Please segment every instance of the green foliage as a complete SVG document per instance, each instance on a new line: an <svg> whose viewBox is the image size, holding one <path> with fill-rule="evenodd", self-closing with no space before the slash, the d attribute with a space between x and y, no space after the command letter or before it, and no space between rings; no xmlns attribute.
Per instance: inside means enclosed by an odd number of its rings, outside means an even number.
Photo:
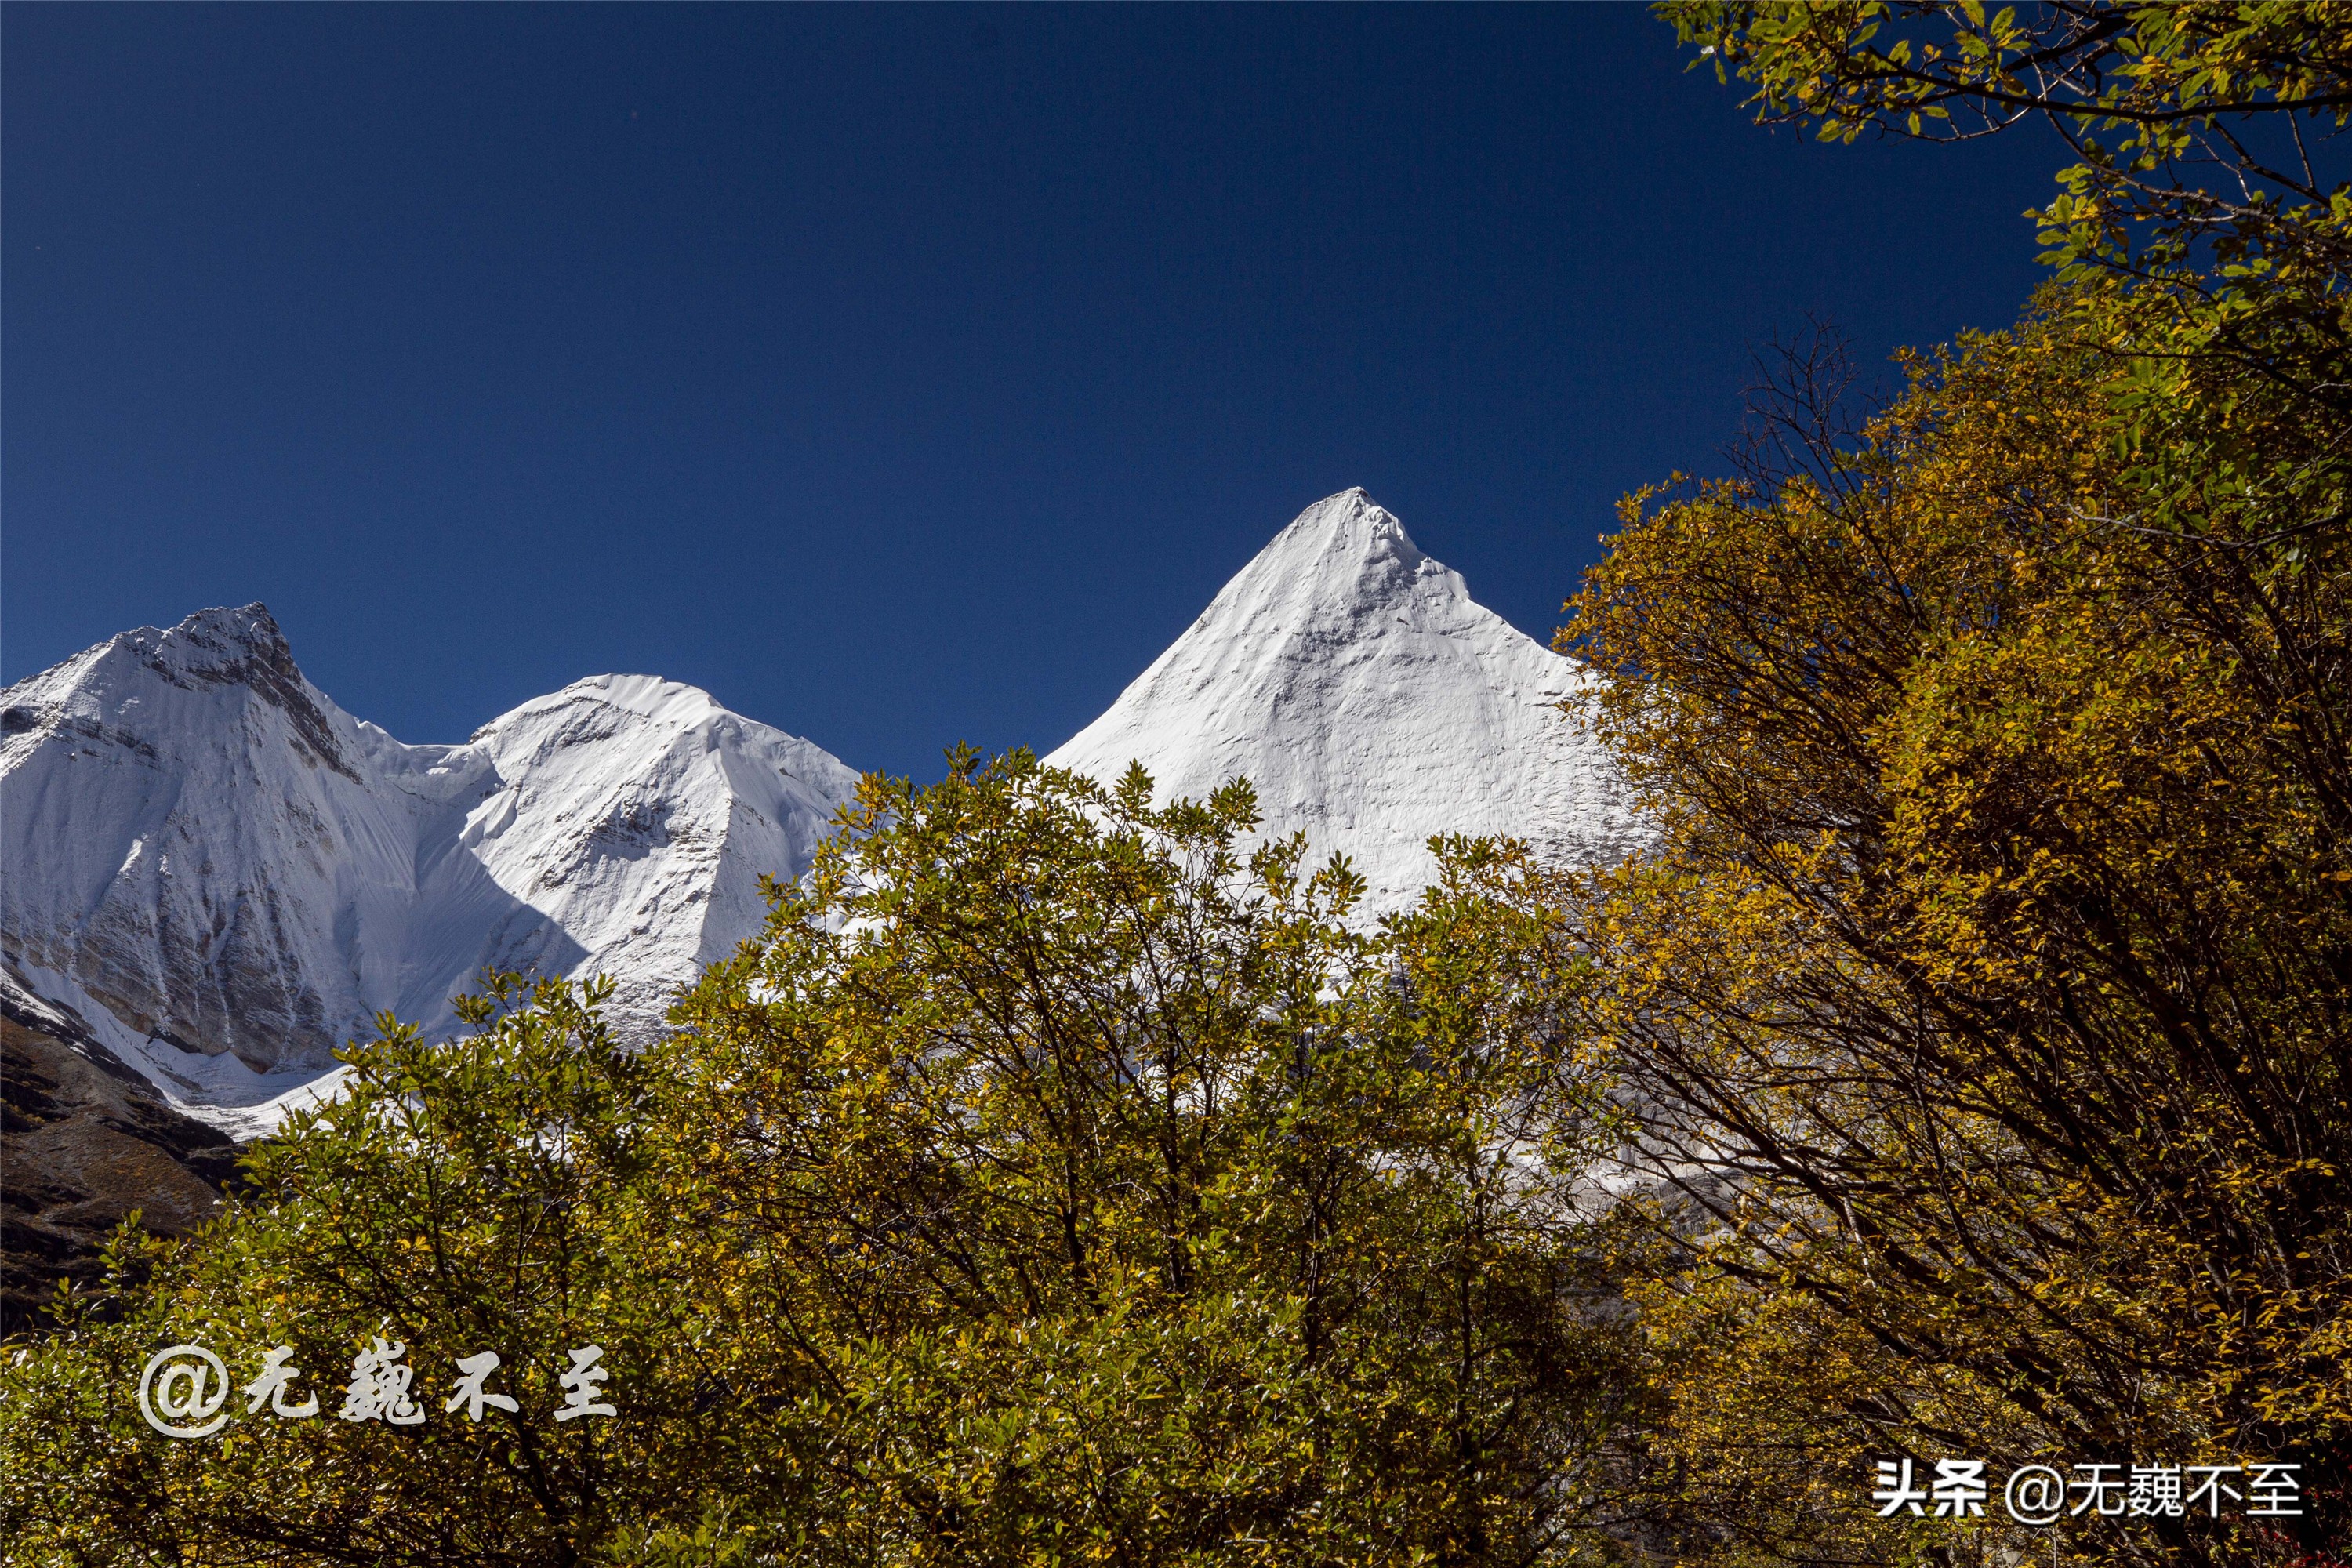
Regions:
<svg viewBox="0 0 2352 1568"><path fill-rule="evenodd" d="M1631 1332L1570 1179L1616 1131L1562 1040L1558 921L1534 900L1522 852L1480 842L1447 845L1444 884L1416 914L1373 937L1341 922L1361 882L1340 862L1306 874L1298 841L1237 848L1257 827L1247 785L1158 809L1139 772L1111 791L1018 756L984 766L967 752L933 789L871 781L804 889L778 889L769 930L680 1002L675 1036L639 1054L614 1047L594 991L505 986L472 1011L472 1037L430 1047L403 1027L352 1051L345 1090L254 1152L249 1197L199 1241L119 1258L114 1291L0 1370L0 1520L10 1562L245 1563L1540 1563L1608 1554L1631 1404ZM220 1436L180 1443L145 1429L130 1397L144 1356L177 1341L221 1350L242 1384L268 1346L288 1344L324 1411L308 1421L242 1410ZM335 1418L346 1366L376 1334L405 1344L427 1419L402 1429ZM617 1418L551 1424L564 1351L604 1345ZM474 1425L440 1406L458 1358L491 1348L520 1410Z"/></svg>
<svg viewBox="0 0 2352 1568"><path fill-rule="evenodd" d="M1682 1203L1658 1212L1667 1249L1635 1285L1680 1479L1672 1541L1688 1561L1917 1561L1998 1552L2131 1563L2331 1561L2352 1529L2343 1475L2352 1454L2352 1133L2343 1074L2352 1048L2352 593L2347 593L2352 359L2345 292L2352 195L2317 164L2351 108L2352 18L2336 4L2061 5L1677 4L1658 7L1718 70L1753 83L1759 116L1849 142L1864 131L1959 140L2043 115L2080 159L2042 223L2061 279L2018 330L1911 361L1907 393L1852 434L1823 418L1843 390L1798 374L1744 479L1639 494L1561 637L1608 677L1606 727L1664 826L1654 853L1562 885L1559 903L1594 965L1580 1027L1612 1042L1644 1109L1643 1150ZM2271 1527L2082 1519L2047 1537L1937 1521L1874 1521L1860 1503L1874 1457L2030 1462L2299 1460L2310 1511Z"/></svg>
<svg viewBox="0 0 2352 1568"><path fill-rule="evenodd" d="M2059 173L2060 195L2034 216L2047 258L2089 306L2086 340L2135 361L2134 372L2161 376L2179 357L2222 360L2221 374L2288 382L2340 418L2352 417L2352 396L2336 374L2352 333L2344 281L2352 265L2352 188L2340 139L2352 110L2352 8L2338 0L2189 0L2178 4L2091 2L1988 9L1975 0L1668 0L1655 7L1717 72L1750 82L1759 121L1812 126L1822 139L1851 142L1867 131L1934 140L1969 140L2037 116L2056 131L2077 161ZM2133 292L2138 307L2127 319L2104 304L2098 285Z"/></svg>
<svg viewBox="0 0 2352 1568"><path fill-rule="evenodd" d="M1662 826L1654 850L1587 874L1537 868L1514 846L1443 840L1439 885L1377 934L1349 921L1360 879L1262 835L1247 784L1161 808L1139 770L1116 786L962 751L936 787L869 779L804 886L776 889L767 930L681 998L666 1040L617 1049L592 990L500 984L446 1047L385 1021L340 1095L254 1152L248 1195L193 1244L119 1241L110 1290L0 1364L0 1523L8 1561L51 1563L1958 1563L1966 1553L2193 1563L2332 1562L2352 1521L2352 1034L2351 331L2343 283L2352 196L2305 155L2347 115L2347 14L2338 2L2011 9L1848 0L1662 7L1772 120L1960 138L2045 114L2078 157L2042 224L2062 279L2018 330L1911 361L1909 390L1851 439L1792 416L1745 479L1637 495L1562 638L1605 677L1604 726ZM1866 1515L1866 1461L1870 1458L2300 1460L2312 1511L2275 1531L2084 1520L2053 1539ZM241 1412L218 1438L176 1444L142 1424L129 1395L151 1351L184 1340L221 1348L240 1384L281 1343L327 1408L310 1422ZM406 1347L428 1419L401 1429L334 1418L352 1356L380 1334ZM456 1358L494 1349L522 1410L474 1424L439 1407ZM617 1419L551 1423L564 1352L602 1344ZM1656 1191L1612 1207L1591 1178L1633 1131Z"/></svg>
<svg viewBox="0 0 2352 1568"><path fill-rule="evenodd" d="M2324 178L2307 139L2341 132L2352 111L2352 10L2334 0L2201 0L2168 5L2113 2L1989 9L1976 0L1840 0L1816 5L1750 0L1668 0L1655 7L1717 72L1753 83L1759 120L1811 125L1822 139L1851 142L1867 130L1945 142L1989 134L2036 115L2055 128L2081 162L2060 176L2067 193L2040 216L2059 259L2121 261L2132 254L2126 229L2134 220L2151 221L2163 257L2177 261L2201 237L2233 246L2221 259L2242 262L2256 251L2341 271L2352 192Z"/></svg>
<svg viewBox="0 0 2352 1568"><path fill-rule="evenodd" d="M869 783L845 835L822 853L807 891L782 895L764 942L711 973L682 1008L676 1066L693 1102L695 1187L726 1197L710 1222L740 1296L775 1316L778 1368L821 1405L833 1494L854 1504L814 1519L815 1541L844 1562L1540 1562L1592 1545L1601 1455L1625 1382L1604 1374L1625 1348L1582 1219L1556 1179L1608 1133L1601 1105L1534 1025L1549 1014L1546 919L1519 910L1523 860L1481 846L1454 846L1446 885L1420 915L1379 940L1340 923L1361 884L1341 863L1305 876L1299 840L1234 848L1257 823L1246 784L1159 810L1139 771L1111 791L1018 756L983 768L968 756L931 791Z"/></svg>
<svg viewBox="0 0 2352 1568"><path fill-rule="evenodd" d="M740 1461L741 1414L705 1408L725 1357L671 1261L676 1218L663 1173L645 1158L652 1089L643 1062L614 1047L598 1013L603 990L501 984L471 1011L478 1034L437 1047L386 1018L382 1040L352 1047L340 1095L293 1118L247 1158L247 1191L234 1215L184 1247L122 1234L111 1299L86 1300L55 1335L26 1349L0 1384L0 1465L13 1479L0 1510L11 1562L378 1563L565 1562L622 1521L677 1507ZM132 1400L143 1360L178 1342L211 1347L242 1386L270 1346L289 1345L302 1374L290 1397L319 1396L320 1415L289 1421L231 1397L232 1422L218 1437L181 1443L147 1430ZM337 1418L355 1353L379 1336L404 1347L425 1421L407 1428ZM601 1344L624 1419L551 1422L571 1347ZM488 1387L520 1401L517 1414L488 1409L479 1426L441 1408L460 1359L490 1349L504 1363Z"/></svg>

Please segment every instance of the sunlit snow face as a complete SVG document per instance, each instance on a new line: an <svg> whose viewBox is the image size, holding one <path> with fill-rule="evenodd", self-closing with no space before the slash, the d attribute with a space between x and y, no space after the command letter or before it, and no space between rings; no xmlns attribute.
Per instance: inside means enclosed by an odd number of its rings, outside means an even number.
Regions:
<svg viewBox="0 0 2352 1568"><path fill-rule="evenodd" d="M331 1050L383 1008L438 1031L455 1027L447 1003L487 967L617 978L621 1030L651 1033L675 988L761 926L761 876L799 877L857 775L814 744L729 712L697 689L646 676L596 676L520 706L458 745L408 745L344 713L302 678L268 612L252 605L124 635L8 689L0 710L28 716L0 754L0 916L34 987L103 1015L136 1051L164 1050L173 1093L221 1115L284 1095L283 1068L315 1077ZM1202 616L1105 713L1047 761L1110 780L1140 758L1163 796L1205 795L1236 775L1255 783L1268 835L1307 832L1316 858L1344 852L1370 882L1357 917L1369 922L1408 903L1434 868L1425 843L1436 832L1507 833L1562 860L1613 858L1639 834L1608 760L1559 710L1580 700L1582 673L1475 603L1459 575L1422 553L1395 518L1354 489L1311 506L1223 587Z"/></svg>

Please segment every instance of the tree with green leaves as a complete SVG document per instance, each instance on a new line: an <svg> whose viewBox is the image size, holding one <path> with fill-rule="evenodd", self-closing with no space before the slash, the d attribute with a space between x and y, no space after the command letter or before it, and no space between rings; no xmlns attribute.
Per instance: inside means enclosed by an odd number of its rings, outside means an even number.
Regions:
<svg viewBox="0 0 2352 1568"><path fill-rule="evenodd" d="M184 1244L119 1233L109 1293L69 1300L53 1332L16 1349L0 1382L0 1535L8 1563L577 1563L621 1529L652 1518L694 1518L723 1473L745 1500L772 1496L755 1460L779 1439L762 1407L721 1397L729 1362L701 1299L679 1268L677 1193L651 1154L657 1088L651 1061L615 1047L601 1014L604 989L504 983L467 1009L474 1033L437 1046L386 1018L383 1039L351 1048L340 1090L248 1151L243 1192L229 1216ZM299 1375L273 1404L316 1414L289 1416L233 1391L216 1436L180 1441L150 1429L134 1398L145 1358L173 1344L200 1345L221 1358L236 1390L258 1380L271 1351ZM344 1418L379 1342L408 1380L402 1420ZM558 1421L573 1349L597 1347L614 1416ZM445 1408L471 1359L499 1358L481 1387L513 1407Z"/></svg>
<svg viewBox="0 0 2352 1568"><path fill-rule="evenodd" d="M1598 965L1584 1026L1612 1042L1645 1108L1645 1149L1706 1249L1640 1291L1689 1465L1688 1520L1763 1556L1888 1558L1965 1542L1969 1527L1875 1524L1864 1500L1874 1458L2032 1463L2294 1461L2308 1481L2308 1513L2219 1535L2180 1520L2101 1521L2069 1532L2068 1550L2124 1560L2284 1560L2342 1540L2352 1334L2352 1127L2342 1079L2352 1016L2352 751L2342 745L2352 616L2341 531L2266 542L2267 518L2210 500L2189 537L2113 519L2148 503L2146 464L2115 444L2110 366L2054 323L2036 321L1915 364L1912 388L1846 447L1790 433L1810 468L1634 500L1568 632L1609 677L1605 721L1662 824L1659 842L1626 865L1568 880L1561 904ZM2290 416L2265 426L2267 458L2331 474Z"/></svg>
<svg viewBox="0 0 2352 1568"><path fill-rule="evenodd" d="M1670 0L1657 7L1718 77L1750 82L1759 121L1811 126L1822 139L1850 142L1870 131L1935 141L1970 141L2034 119L2051 127L2080 161L2060 174L2068 195L2042 216L2063 261L2127 262L2135 224L2161 260L2178 263L2206 244L2225 263L2266 250L2280 260L2341 273L2347 261L2344 183L2329 176L2328 143L2352 115L2352 9L2334 0L2197 0L2169 5L2082 0L1990 11L1976 0L1835 0L1817 5L1748 0Z"/></svg>
<svg viewBox="0 0 2352 1568"><path fill-rule="evenodd" d="M2036 215L2046 257L2095 311L2085 340L2145 361L2218 357L2221 374L2280 380L2338 419L2352 416L2352 395L2339 374L2352 336L2343 280L2352 272L2352 165L2341 139L2352 110L2352 8L2338 0L2188 0L2175 4L2081 0L1990 10L1976 0L1668 0L1656 7L1719 79L1747 82L1759 121L1811 127L1822 140L1851 142L1866 133L1962 142L2037 121L2059 135L2076 161L2058 173L2062 192Z"/></svg>
<svg viewBox="0 0 2352 1568"><path fill-rule="evenodd" d="M1544 1563L1609 1555L1634 1470L1633 1341L1578 1174L1616 1136L1611 1109L1566 1048L1558 920L1533 899L1524 854L1485 843L1448 845L1443 881L1416 913L1372 934L1345 921L1361 882L1340 862L1307 873L1300 841L1263 842L1247 785L1160 807L1139 772L1112 790L1017 755L988 765L967 753L930 789L871 779L803 888L778 889L768 931L682 999L672 1037L641 1053L614 1048L593 991L508 989L473 1008L469 1037L432 1047L399 1026L352 1052L344 1090L256 1149L236 1211L196 1241L122 1255L112 1291L0 1367L0 1521L10 1562L380 1564L771 1562L798 1563ZM287 1346L322 1412L288 1419L235 1400L222 1433L183 1442L147 1429L131 1401L143 1357L181 1342L215 1347L243 1387L268 1349ZM339 1391L381 1337L413 1373L418 1420L341 1420ZM568 1352L602 1348L613 1417L554 1421ZM450 1411L460 1363L488 1352L514 1410Z"/></svg>
<svg viewBox="0 0 2352 1568"><path fill-rule="evenodd" d="M681 1008L675 1052L694 1188L720 1202L703 1220L732 1300L759 1304L777 1366L820 1412L822 1489L842 1505L806 1524L812 1562L1547 1563L1601 1549L1616 1490L1607 1443L1624 1424L1626 1327L1608 1305L1595 1228L1567 1181L1611 1135L1608 1107L1562 1060L1551 920L1524 900L1525 858L1482 845L1452 845L1443 882L1418 912L1375 937L1345 921L1361 882L1340 862L1307 874L1301 839L1263 843L1247 784L1159 808L1139 769L1112 790L1018 756L985 766L969 753L931 790L872 783L803 889L782 893L765 939L710 973Z"/></svg>

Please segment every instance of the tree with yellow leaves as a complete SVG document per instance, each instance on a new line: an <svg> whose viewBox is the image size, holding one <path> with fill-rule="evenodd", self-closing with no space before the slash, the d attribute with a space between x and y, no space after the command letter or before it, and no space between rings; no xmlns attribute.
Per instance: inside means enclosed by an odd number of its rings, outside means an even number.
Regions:
<svg viewBox="0 0 2352 1568"><path fill-rule="evenodd" d="M2309 1511L2216 1534L2182 1520L2088 1521L2070 1538L2077 1550L2128 1559L2290 1560L2344 1535L2352 1342L2352 761L2344 433L2291 389L2200 396L2207 367L2183 359L2159 398L2078 340L2080 314L2051 314L1913 365L1910 391L1850 442L1786 423L1774 447L1806 461L1633 501L1563 636L1612 675L1607 723L1664 828L1655 852L1571 885L1572 922L1600 965L1586 1024L1613 1042L1647 1109L1644 1157L1683 1197L1705 1260L1645 1292L1696 1481L1689 1521L1770 1552L1900 1553L1951 1534L1934 1521L1899 1531L1867 1520L1868 1458L1974 1456L2000 1462L2300 1462ZM1813 1485L1786 1485L1790 1455L1808 1456Z"/></svg>
<svg viewBox="0 0 2352 1568"><path fill-rule="evenodd" d="M1634 496L1562 639L1608 676L1606 724L1661 824L1655 849L1608 872L1561 879L1558 900L1591 966L1581 1026L1620 1053L1676 1256L1637 1286L1682 1480L1676 1549L1690 1560L1885 1562L2048 1552L2116 1562L2324 1562L2352 1534L2352 349L2345 289L2352 193L2325 164L2351 105L2344 11L2332 4L2059 5L2025 10L1861 0L1846 5L1663 5L1702 61L1755 85L1758 113L1847 141L1866 131L1960 139L2045 115L2081 158L2042 225L2061 277L2019 328L1911 360L1905 395L1849 429L1834 364L1800 356L1738 476ZM1990 1521L1874 1517L1873 1461L1947 1458L2018 1464L2297 1463L2304 1512L2268 1519L2071 1516L2053 1538Z"/></svg>

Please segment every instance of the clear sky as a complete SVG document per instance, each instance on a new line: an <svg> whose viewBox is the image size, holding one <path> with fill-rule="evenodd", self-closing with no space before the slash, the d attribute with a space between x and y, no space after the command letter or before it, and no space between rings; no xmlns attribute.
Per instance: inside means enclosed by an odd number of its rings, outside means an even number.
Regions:
<svg viewBox="0 0 2352 1568"><path fill-rule="evenodd" d="M405 741L455 741L515 702L602 670L667 675L866 766L935 777L945 743L1054 746L1103 709L1278 527L1319 496L1361 483L1489 606L1545 638L1624 490L1673 471L1716 468L1761 345L1824 316L1870 356L2011 321L2040 277L2024 206L2046 199L2057 158L2039 135L1959 148L1824 147L1753 127L1708 73L1685 73L1669 28L1633 5L1472 7L137 6L9 5L0 11L0 677L15 680L116 631L221 604L268 603L317 685Z"/></svg>

